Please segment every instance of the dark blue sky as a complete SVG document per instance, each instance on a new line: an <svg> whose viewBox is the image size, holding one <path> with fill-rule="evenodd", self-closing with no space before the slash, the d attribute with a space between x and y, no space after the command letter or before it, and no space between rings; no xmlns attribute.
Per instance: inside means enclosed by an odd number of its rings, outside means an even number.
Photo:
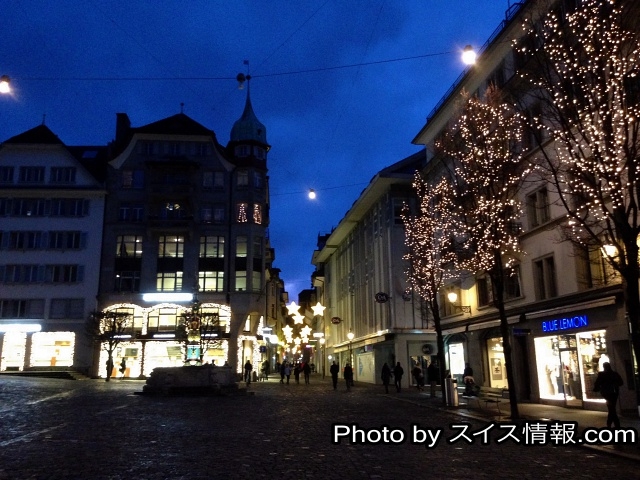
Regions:
<svg viewBox="0 0 640 480"><path fill-rule="evenodd" d="M271 241L276 250L276 267L280 268L292 301L301 289L310 287L311 258L319 233L326 233L336 226L371 178L381 169L419 150L412 142L428 114L464 68L458 56L465 45L481 46L504 17L509 0L329 0L307 1L275 0L3 0L0 18L0 73L12 77L13 95L0 97L0 142L43 122L68 145L105 144L114 138L116 113L127 112L135 128L178 113L183 102L185 114L216 132L219 141L226 145L232 125L242 113L246 91L237 90L236 73L248 73L243 61L248 60L254 111L267 130L267 138L272 147L268 160L271 190ZM319 192L313 203L305 197L309 187Z"/></svg>

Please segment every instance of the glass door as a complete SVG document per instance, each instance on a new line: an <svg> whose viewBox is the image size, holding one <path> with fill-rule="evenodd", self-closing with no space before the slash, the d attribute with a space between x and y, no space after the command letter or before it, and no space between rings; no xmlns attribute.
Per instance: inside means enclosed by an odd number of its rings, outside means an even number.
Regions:
<svg viewBox="0 0 640 480"><path fill-rule="evenodd" d="M570 348L566 349L560 349L561 373L565 402L567 407L582 407L583 403L582 386L578 357L577 348Z"/></svg>

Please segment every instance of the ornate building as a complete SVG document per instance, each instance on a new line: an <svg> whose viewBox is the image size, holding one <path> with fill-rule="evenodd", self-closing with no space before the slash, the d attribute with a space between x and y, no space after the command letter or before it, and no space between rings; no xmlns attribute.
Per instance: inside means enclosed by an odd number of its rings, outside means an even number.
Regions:
<svg viewBox="0 0 640 480"><path fill-rule="evenodd" d="M203 362L228 363L240 369L247 359L255 363L263 360L258 340L267 324L268 305L266 288L273 256L268 237L269 206L266 127L256 118L248 92L242 117L233 125L228 146L221 146L213 132L182 113L133 129L126 114L118 114L116 132L107 172L107 196L100 277L99 308L103 311L128 312L133 318L129 335L115 353L115 366L126 364L125 376L148 375L154 367L180 365L185 361L184 344L176 334L184 315L192 311L194 300L201 314L217 318L216 339L203 355ZM105 365L106 358L104 352L96 365Z"/></svg>

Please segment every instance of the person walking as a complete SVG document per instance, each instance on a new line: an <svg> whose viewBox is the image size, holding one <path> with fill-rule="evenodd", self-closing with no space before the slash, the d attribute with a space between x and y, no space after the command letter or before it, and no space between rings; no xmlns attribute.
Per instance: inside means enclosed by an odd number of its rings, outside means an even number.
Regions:
<svg viewBox="0 0 640 480"><path fill-rule="evenodd" d="M281 379L279 383L284 384L285 372L286 366L286 362L284 362L280 365L279 370L280 375Z"/></svg>
<svg viewBox="0 0 640 480"><path fill-rule="evenodd" d="M347 391L350 391L350 389L353 383L353 370L350 364L348 363L347 363L344 369L344 371L343 375L346 382L347 387Z"/></svg>
<svg viewBox="0 0 640 480"><path fill-rule="evenodd" d="M296 363L295 367L294 368L294 376L296 384L299 384L299 381L301 369L300 364Z"/></svg>
<svg viewBox="0 0 640 480"><path fill-rule="evenodd" d="M385 387L385 393L389 393L389 385L391 377L391 370L388 364L385 362L382 368L381 376L383 384Z"/></svg>
<svg viewBox="0 0 640 480"><path fill-rule="evenodd" d="M396 366L395 366L393 371L394 375L394 382L396 389L398 393L401 391L401 382L404 371L402 367L400 362L397 362Z"/></svg>
<svg viewBox="0 0 640 480"><path fill-rule="evenodd" d="M418 364L416 364L412 371L416 384L417 389L418 391L422 391L424 386L424 378L422 370Z"/></svg>
<svg viewBox="0 0 640 480"><path fill-rule="evenodd" d="M305 362L303 366L303 372L304 376L305 384L309 384L310 382L311 367L309 363L307 362Z"/></svg>
<svg viewBox="0 0 640 480"><path fill-rule="evenodd" d="M285 365L284 371L286 378L286 384L290 384L291 367L289 363L287 362Z"/></svg>
<svg viewBox="0 0 640 480"><path fill-rule="evenodd" d="M337 365L335 361L334 360L330 368L330 373L332 378L333 388L335 391L337 388L338 377L339 371L339 366Z"/></svg>
<svg viewBox="0 0 640 480"><path fill-rule="evenodd" d="M465 386L465 390L464 395L467 396L472 396L474 393L474 387L475 381L473 377L473 370L468 361L465 365L465 368L463 372L463 382Z"/></svg>
<svg viewBox="0 0 640 480"><path fill-rule="evenodd" d="M245 377L245 381L248 387L251 381L251 375L253 368L253 367L249 360L248 359L244 366Z"/></svg>
<svg viewBox="0 0 640 480"><path fill-rule="evenodd" d="M616 412L616 407L619 394L619 388L623 385L623 381L620 375L613 370L609 362L603 362L603 371L599 372L594 384L594 391L599 393L605 398L608 411L607 422L607 428L611 428L612 424L616 428L620 428L620 420Z"/></svg>

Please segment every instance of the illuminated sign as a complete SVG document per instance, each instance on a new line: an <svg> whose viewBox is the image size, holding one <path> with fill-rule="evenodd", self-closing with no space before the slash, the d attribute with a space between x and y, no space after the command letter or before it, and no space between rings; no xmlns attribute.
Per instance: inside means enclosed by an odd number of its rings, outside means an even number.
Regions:
<svg viewBox="0 0 640 480"><path fill-rule="evenodd" d="M542 322L542 328L543 332L551 332L555 331L568 330L580 328L588 326L588 319L586 315L574 315L576 316L562 318L560 319L555 319Z"/></svg>
<svg viewBox="0 0 640 480"><path fill-rule="evenodd" d="M184 302L193 300L193 294L189 293L180 293L174 292L172 293L145 293L142 297L144 302L165 302L169 301Z"/></svg>
<svg viewBox="0 0 640 480"><path fill-rule="evenodd" d="M0 333L15 332L29 333L32 332L41 332L41 324L0 324Z"/></svg>

